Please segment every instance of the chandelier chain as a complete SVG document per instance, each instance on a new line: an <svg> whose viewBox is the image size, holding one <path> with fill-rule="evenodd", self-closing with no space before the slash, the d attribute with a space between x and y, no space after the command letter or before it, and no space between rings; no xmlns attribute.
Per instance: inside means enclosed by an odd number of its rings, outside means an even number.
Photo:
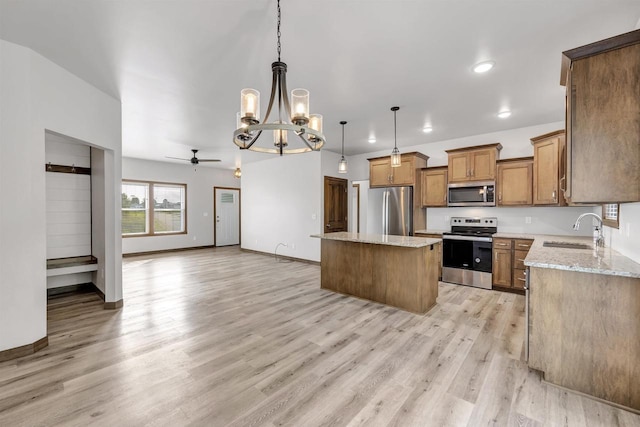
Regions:
<svg viewBox="0 0 640 427"><path fill-rule="evenodd" d="M282 61L281 60L281 32L280 28L281 22L281 17L280 0L277 0L277 44L278 62Z"/></svg>

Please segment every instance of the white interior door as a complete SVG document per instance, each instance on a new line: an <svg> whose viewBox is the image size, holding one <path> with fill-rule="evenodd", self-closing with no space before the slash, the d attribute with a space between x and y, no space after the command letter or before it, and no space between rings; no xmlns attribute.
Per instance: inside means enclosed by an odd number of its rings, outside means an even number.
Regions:
<svg viewBox="0 0 640 427"><path fill-rule="evenodd" d="M240 199L239 201L240 191L237 189L232 189L214 188L215 198L215 242L216 246L238 245L240 242Z"/></svg>

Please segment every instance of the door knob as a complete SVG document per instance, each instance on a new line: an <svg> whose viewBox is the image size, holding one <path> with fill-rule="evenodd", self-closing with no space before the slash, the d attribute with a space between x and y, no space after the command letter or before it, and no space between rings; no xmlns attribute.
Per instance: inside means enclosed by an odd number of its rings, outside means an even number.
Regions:
<svg viewBox="0 0 640 427"><path fill-rule="evenodd" d="M326 228L330 228L330 224L326 224Z"/></svg>

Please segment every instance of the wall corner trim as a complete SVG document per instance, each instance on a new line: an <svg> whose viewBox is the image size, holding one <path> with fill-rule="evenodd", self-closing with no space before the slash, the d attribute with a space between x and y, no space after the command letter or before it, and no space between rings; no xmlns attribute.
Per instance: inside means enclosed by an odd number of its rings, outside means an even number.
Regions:
<svg viewBox="0 0 640 427"><path fill-rule="evenodd" d="M30 344L27 344L22 346L0 351L0 362L2 362L26 356L30 355L48 346L48 336L44 336L44 337Z"/></svg>
<svg viewBox="0 0 640 427"><path fill-rule="evenodd" d="M123 299L120 299L120 300L113 302L105 302L104 305L104 309L106 310L110 310L119 309L123 307L124 303Z"/></svg>

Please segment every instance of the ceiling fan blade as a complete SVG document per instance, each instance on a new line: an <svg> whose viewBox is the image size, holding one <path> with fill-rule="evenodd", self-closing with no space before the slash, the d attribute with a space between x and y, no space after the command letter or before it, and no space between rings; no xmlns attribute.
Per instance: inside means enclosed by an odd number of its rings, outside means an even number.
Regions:
<svg viewBox="0 0 640 427"><path fill-rule="evenodd" d="M218 159L198 159L199 162L219 162L222 160Z"/></svg>
<svg viewBox="0 0 640 427"><path fill-rule="evenodd" d="M180 158L165 156L165 158L169 159L173 159L186 161L190 161L191 159Z"/></svg>

